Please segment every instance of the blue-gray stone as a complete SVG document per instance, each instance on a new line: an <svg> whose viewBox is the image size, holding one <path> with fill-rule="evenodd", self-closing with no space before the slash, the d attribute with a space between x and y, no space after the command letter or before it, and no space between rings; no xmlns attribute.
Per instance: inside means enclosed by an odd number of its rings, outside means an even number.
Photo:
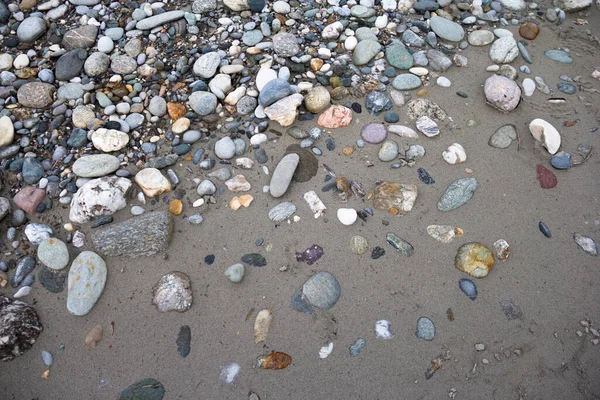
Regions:
<svg viewBox="0 0 600 400"><path fill-rule="evenodd" d="M42 178L44 171L42 164L37 158L33 157L26 157L23 164L22 169L23 180L29 184L34 184L38 182Z"/></svg>
<svg viewBox="0 0 600 400"><path fill-rule="evenodd" d="M279 100L292 94L293 94L293 90L290 84L286 80L278 78L270 81L263 87L259 95L258 101L263 107L267 107L271 105Z"/></svg>
<svg viewBox="0 0 600 400"><path fill-rule="evenodd" d="M284 202L277 205L270 210L268 214L269 219L274 222L280 222L285 220L292 216L296 211L296 206L289 202Z"/></svg>
<svg viewBox="0 0 600 400"><path fill-rule="evenodd" d="M374 57L378 54L382 47L380 43L376 40L371 39L367 39L359 42L355 48L353 54L353 63L358 66L361 66L367 64Z"/></svg>
<svg viewBox="0 0 600 400"><path fill-rule="evenodd" d="M24 20L20 23L17 29L17 36L21 42L32 42L39 38L45 33L47 28L46 23L43 19L37 16L30 16Z"/></svg>
<svg viewBox="0 0 600 400"><path fill-rule="evenodd" d="M56 61L55 68L55 78L60 81L67 81L75 77L79 76L83 68L85 62L88 56L88 54L86 50L78 48L79 49L74 49L64 54Z"/></svg>
<svg viewBox="0 0 600 400"><path fill-rule="evenodd" d="M401 45L397 44L387 48L386 53L386 58L390 65L400 69L408 69L412 67L414 63L413 56Z"/></svg>
<svg viewBox="0 0 600 400"><path fill-rule="evenodd" d="M366 340L362 338L360 338L356 340L356 342L352 345L351 345L349 349L349 353L351 357L355 357L358 356L361 350L366 344Z"/></svg>
<svg viewBox="0 0 600 400"><path fill-rule="evenodd" d="M34 270L36 266L36 259L30 256L26 256L19 260L16 268L15 273L11 281L11 286L14 288L18 287L28 274L30 274Z"/></svg>
<svg viewBox="0 0 600 400"><path fill-rule="evenodd" d="M189 103L192 109L198 114L202 116L205 116L213 113L217 106L217 97L212 93L204 91L196 91L191 94L189 98Z"/></svg>
<svg viewBox="0 0 600 400"><path fill-rule="evenodd" d="M188 144L192 144L196 142L201 138L202 134L200 131L196 130L189 130L184 133L182 138L183 142Z"/></svg>
<svg viewBox="0 0 600 400"><path fill-rule="evenodd" d="M577 89L576 86L570 83L558 83L557 86L558 90L563 93L571 95L576 93Z"/></svg>
<svg viewBox="0 0 600 400"><path fill-rule="evenodd" d="M532 58L528 51L524 45L523 43L519 42L518 41L517 46L522 56L525 60L527 62L530 64L534 63L533 62Z"/></svg>
<svg viewBox="0 0 600 400"><path fill-rule="evenodd" d="M341 289L339 283L335 277L328 272L318 272L306 281L302 288L302 296L310 305L324 310L328 310L336 304L341 295Z"/></svg>
<svg viewBox="0 0 600 400"><path fill-rule="evenodd" d="M254 46L262 41L264 37L261 31L256 29L254 30L248 31L244 33L242 37L242 41L245 45L250 46Z"/></svg>
<svg viewBox="0 0 600 400"><path fill-rule="evenodd" d="M459 280L459 287L460 289L469 299L474 300L477 298L478 292L477 288L474 282L469 279L463 278Z"/></svg>
<svg viewBox="0 0 600 400"><path fill-rule="evenodd" d="M401 75L396 76L392 82L392 87L397 90L409 90L417 88L421 86L421 80L418 76L409 73L399 74Z"/></svg>
<svg viewBox="0 0 600 400"><path fill-rule="evenodd" d="M79 83L67 83L60 87L57 91L57 98L60 99L75 100L83 97L84 92L83 85Z"/></svg>
<svg viewBox="0 0 600 400"><path fill-rule="evenodd" d="M551 160L551 164L554 168L559 169L569 169L571 166L571 154L567 152L562 152L562 151L552 157Z"/></svg>
<svg viewBox="0 0 600 400"><path fill-rule="evenodd" d="M365 102L365 106L370 114L377 116L382 112L390 110L393 106L392 100L385 95L387 94L377 91L373 91L367 96Z"/></svg>
<svg viewBox="0 0 600 400"><path fill-rule="evenodd" d="M419 36L414 32L409 29L405 31L404 32L402 36L402 41L407 44L413 47L421 47L425 45L425 41Z"/></svg>
<svg viewBox="0 0 600 400"><path fill-rule="evenodd" d="M385 122L390 123L397 123L399 120L399 116L396 112L390 111L385 113L384 118Z"/></svg>
<svg viewBox="0 0 600 400"><path fill-rule="evenodd" d="M457 180L450 185L442 196L437 205L439 210L444 212L453 210L463 205L471 199L478 186L477 180L474 178L462 178Z"/></svg>
<svg viewBox="0 0 600 400"><path fill-rule="evenodd" d="M436 33L436 35L445 40L453 42L458 42L464 39L464 30L460 24L454 22L444 18L437 16L433 16L430 20L430 26L432 30ZM415 6L419 3L415 3Z"/></svg>
<svg viewBox="0 0 600 400"><path fill-rule="evenodd" d="M435 333L435 327L432 321L425 317L420 317L417 323L416 337L429 341L433 340Z"/></svg>
<svg viewBox="0 0 600 400"><path fill-rule="evenodd" d="M562 50L547 50L544 54L549 58L557 62L564 63L572 63L573 59L569 54Z"/></svg>

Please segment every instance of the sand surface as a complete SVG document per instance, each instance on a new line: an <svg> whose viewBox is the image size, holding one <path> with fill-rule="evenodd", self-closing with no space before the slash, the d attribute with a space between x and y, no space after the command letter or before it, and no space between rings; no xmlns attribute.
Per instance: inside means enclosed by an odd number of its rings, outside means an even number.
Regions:
<svg viewBox="0 0 600 400"><path fill-rule="evenodd" d="M46 329L31 351L11 362L0 364L0 399L114 399L129 385L148 376L160 380L166 388L165 399L246 399L251 390L263 399L444 399L455 389L457 399L600 399L600 346L592 345L593 334L583 332L582 319L600 325L600 262L576 246L571 235L576 231L600 241L600 135L589 131L600 124L600 93L583 91L566 97L566 104L551 105L540 91L523 101L514 113L503 114L485 104L482 86L488 75L488 48L468 47L463 53L470 60L466 68L453 67L444 75L452 81L451 89L430 85L427 98L439 104L459 127L450 132L444 120L440 137L412 139L389 137L401 144L420 143L428 154L413 167L393 168L377 159L378 146L370 145L348 157L340 151L357 140L363 124L384 119L358 113L349 127L325 133L336 141L336 150L328 152L322 140L319 174L307 183L294 183L281 200L295 203L299 222L275 226L266 215L279 201L261 193L269 178L258 167L242 172L251 183L254 201L249 208L234 211L226 206L234 193L217 194L217 205L202 206L203 225L191 227L183 217L195 213L190 203L196 199L194 179L205 175L189 162L181 161L175 167L182 181L177 189L186 191L182 216L176 217L174 239L165 254L135 259L107 258L108 279L104 293L90 314L75 318L66 310L66 292L50 294L37 283L27 301L35 306ZM585 32L600 35L600 11L590 7L585 26L574 25L572 15L559 27L543 22L541 33L529 48L534 60L531 77L539 75L554 89L561 75L580 76L583 87L600 90L600 82L590 75L600 64L600 47ZM336 209L373 207L372 202L352 196L345 204L334 191L324 192L324 162L337 174L362 183L369 193L378 180L416 184L420 193L413 210L401 218L381 211L347 228L337 221ZM550 166L548 153L530 136L527 126L533 118L543 118L561 130L564 150L573 152L582 141L595 147L590 160L567 171L553 170L559 179L556 188L544 191L536 179L536 164ZM512 246L508 261L500 261L486 278L475 280L480 296L473 302L458 289L458 279L468 277L452 265L459 245L475 241L490 246L501 237ZM331 310L312 316L291 310L290 297L316 271L329 271L340 281L342 297ZM185 313L159 313L151 303L152 287L166 272L181 271L191 276L195 304ZM480 187L467 205L445 214L437 210L436 203L451 181L473 175ZM264 268L249 267L241 285L226 281L223 271L251 251L263 254L269 263ZM279 372L254 368L257 356L280 350L292 356L293 364ZM520 141L503 150L488 147L488 139L498 127L511 123L516 125ZM256 313L263 308L273 309L273 323L266 343L254 344L253 326ZM454 225L464 230L463 236L446 245L428 236L425 228L431 224ZM373 261L369 252L359 257L350 252L350 238L360 233L371 245L386 249L385 257ZM271 171L294 139L285 134L265 146ZM469 158L463 165L451 166L440 155L454 141L463 145ZM390 231L410 242L416 248L411 258L400 256L384 239ZM315 220L302 196L314 189L328 208L325 216ZM432 319L437 330L431 342L415 337L416 322L422 315ZM575 55L573 64L558 64L543 55L544 50L568 46ZM313 265L296 262L295 254L315 244L323 247L325 255ZM191 326L191 354L182 359L175 343L181 325ZM242 370L232 386L219 381L220 365L237 362ZM85 336L97 323L105 327L105 337L94 350L84 344ZM378 319L390 320L394 337L389 340L375 339L374 326ZM59 206L56 212L39 215L39 221L59 225L67 221L68 208ZM498 303L510 299L522 308L522 318L508 321ZM55 357L49 380L40 378L45 369L39 351L50 350ZM450 355L429 381L424 373L436 356ZM347 348L361 337L368 342L358 357L350 358ZM417 179L417 167L425 168L437 182L426 186ZM332 355L319 360L319 348L333 341ZM538 221L545 221L553 235L549 240L538 231ZM398 109L402 124L414 127L404 108ZM146 211L167 209L165 204L145 205ZM130 216L127 208L116 215L116 221ZM217 257L211 266L203 261L210 253ZM253 243L260 236L266 241L260 248ZM297 123L308 130L316 121ZM573 127L562 127L566 120L577 120ZM468 93L467 100L454 94L458 90ZM447 308L453 309L454 321L447 319ZM484 343L485 351L477 351L474 344ZM518 68L524 61L519 57L512 65ZM114 321L114 335L107 330ZM477 125L466 127L471 118ZM276 123L271 128L284 132Z"/></svg>

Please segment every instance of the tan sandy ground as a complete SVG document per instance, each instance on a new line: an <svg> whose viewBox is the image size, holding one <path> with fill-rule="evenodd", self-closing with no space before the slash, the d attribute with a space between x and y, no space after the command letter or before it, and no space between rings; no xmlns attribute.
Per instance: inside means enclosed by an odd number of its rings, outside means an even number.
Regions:
<svg viewBox="0 0 600 400"><path fill-rule="evenodd" d="M509 114L502 114L484 104L482 85L487 76L488 48L469 48L464 53L470 61L467 68L452 67L445 75L452 81L452 88L430 87L428 98L438 103L461 128L450 132L444 125L439 138L411 140L392 138L401 143L421 143L428 154L412 168L393 169L376 159L379 146L371 145L347 158L340 152L344 145L354 144L364 123L383 119L357 114L351 126L325 135L336 140L335 152L325 150L320 162L371 190L377 179L417 184L420 193L413 211L403 218L381 212L350 227L341 226L334 214L339 207L363 208L373 204L354 197L345 205L333 192L322 193L324 170L309 182L294 185L282 199L295 203L300 222L274 227L266 213L279 202L261 193L268 180L258 167L244 173L253 186L254 204L236 212L225 206L234 194L217 195L218 204L203 208L204 225L191 227L182 216L176 218L175 239L165 255L134 260L108 259L109 275L103 295L90 314L84 317L71 317L66 308L66 291L52 295L37 283L27 301L35 305L46 329L31 351L9 363L0 364L0 399L115 399L120 391L140 379L154 377L166 385L166 399L245 399L252 389L263 399L445 399L454 387L457 399L591 399L600 397L600 346L591 345L592 334L576 335L582 319L600 325L598 298L600 260L585 253L572 240L573 231L588 235L600 243L599 133L589 133L598 124L599 93L581 92L569 97L565 105L550 106L539 91ZM540 75L554 89L560 75L578 76L592 88L600 89L590 74L600 63L600 47L586 38L585 29L600 35L600 12L593 8L587 26L574 26L572 16L559 28L544 22L541 33L529 49L534 59L531 76ZM536 179L536 164L549 165L549 155L530 136L527 127L532 118L544 118L556 126L563 135L563 149L573 152L581 141L594 145L594 156L583 165L556 173L559 183L555 189L542 190ZM513 250L507 262L499 262L487 278L476 280L480 296L472 302L458 288L458 280L466 276L452 266L456 250L463 243L477 241L489 246L500 237L506 239ZM335 308L314 317L291 310L290 296L315 271L329 271L339 279L343 293ZM189 312L161 314L151 305L151 288L163 274L176 270L191 276L195 303ZM450 182L467 175L463 168L471 168L480 185L472 201L450 213L440 213L435 205ZM264 268L248 268L242 284L234 285L225 279L222 272L246 253L260 251L269 261ZM268 371L252 368L257 357L276 349L292 355L294 363L283 371ZM504 150L489 148L487 140L498 127L508 123L516 124L521 143ZM265 345L253 342L253 322L258 309L272 308L275 316ZM464 229L464 236L447 245L428 237L425 228L432 223L454 225ZM371 247L382 246L388 253L378 260L351 254L348 241L355 234L366 236ZM184 215L192 215L191 202L196 199L193 178L205 176L196 166L192 175L184 169L192 163L182 162L177 167L186 195ZM441 158L441 152L454 141L463 145L469 158L465 164L450 167ZM310 190L317 191L329 209L326 216L315 221L301 195ZM115 330L93 350L84 345L84 336L96 324L107 326L114 320ZM385 241L386 232L393 232L413 244L415 251L411 258L400 257ZM576 55L574 64L561 66L543 56L543 51L561 46L569 47ZM181 325L192 327L192 352L185 360L177 353L175 341ZM326 254L312 266L296 262L294 254L314 244L322 245ZM415 338L416 320L423 315L435 322L436 338L430 342ZM271 172L293 138L287 136L266 145ZM218 381L220 365L233 361L243 368L233 386ZM498 303L504 299L512 299L524 312L521 320L508 321ZM386 341L374 338L374 324L377 319L390 319L394 337ZM428 382L423 375L433 358L448 351L451 357ZM45 369L39 354L43 349L53 352L55 362L49 380L40 378ZM350 358L348 348L360 336L368 342L358 358ZM417 179L417 167L424 167L437 182L427 187ZM318 348L333 340L334 352L325 360L318 359ZM554 234L549 240L539 232L537 224L542 219ZM253 245L258 236L273 247L270 253ZM414 127L404 109L400 109L401 122ZM203 260L210 253L217 257L210 267ZM44 213L38 220L55 223L55 219ZM468 100L454 95L458 89L469 94ZM578 120L574 127L562 127L565 120ZM453 309L455 321L447 320L446 309ZM487 350L478 353L475 343L484 343ZM117 214L117 221L129 215L127 209ZM470 118L478 122L474 128L465 126ZM375 166L367 169L365 159L374 160ZM162 203L146 210L167 209ZM244 320L250 309L256 310L248 321ZM67 209L58 212L66 222ZM513 66L523 65L520 57ZM314 122L301 124L310 129ZM289 271L278 271L285 264Z"/></svg>

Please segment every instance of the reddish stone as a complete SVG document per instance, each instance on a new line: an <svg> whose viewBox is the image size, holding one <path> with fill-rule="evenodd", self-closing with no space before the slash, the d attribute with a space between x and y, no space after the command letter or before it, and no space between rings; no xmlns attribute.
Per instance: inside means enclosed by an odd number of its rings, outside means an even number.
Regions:
<svg viewBox="0 0 600 400"><path fill-rule="evenodd" d="M24 211L28 214L34 214L38 205L44 200L45 196L45 190L31 186L26 186L19 192L13 197L13 202L16 206Z"/></svg>
<svg viewBox="0 0 600 400"><path fill-rule="evenodd" d="M167 104L167 108L169 116L172 120L176 120L182 117L186 114L186 108L183 104L168 102Z"/></svg>
<svg viewBox="0 0 600 400"><path fill-rule="evenodd" d="M332 129L348 126L352 120L352 110L346 107L339 105L333 105L319 116L318 121L318 125L325 128Z"/></svg>
<svg viewBox="0 0 600 400"><path fill-rule="evenodd" d="M538 26L538 25L535 24L530 22L527 22L520 26L519 32L520 36L528 40L534 40L537 36L538 35L540 30Z"/></svg>
<svg viewBox="0 0 600 400"><path fill-rule="evenodd" d="M541 165L537 165L537 178L540 184L543 189L550 189L555 187L558 183L557 178L554 173L549 170Z"/></svg>

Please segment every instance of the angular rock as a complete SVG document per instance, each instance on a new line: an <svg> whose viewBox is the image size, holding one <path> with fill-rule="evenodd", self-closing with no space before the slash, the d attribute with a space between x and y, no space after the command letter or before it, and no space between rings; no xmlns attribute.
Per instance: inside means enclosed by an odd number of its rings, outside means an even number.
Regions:
<svg viewBox="0 0 600 400"><path fill-rule="evenodd" d="M107 276L107 269L104 260L96 254L90 251L84 251L74 259L69 272L68 283L67 308L72 315L81 316L88 314L97 302L103 292Z"/></svg>
<svg viewBox="0 0 600 400"><path fill-rule="evenodd" d="M132 184L130 180L125 178L114 176L110 176L91 180L83 185L75 194L71 200L69 216L70 220L77 223L84 223L98 217L111 215L123 208L127 205L126 194Z"/></svg>
<svg viewBox="0 0 600 400"><path fill-rule="evenodd" d="M95 131L92 135L91 139L95 148L106 153L111 152L118 151L127 146L129 142L129 136L127 133L114 129L110 129L100 128Z"/></svg>
<svg viewBox="0 0 600 400"><path fill-rule="evenodd" d="M31 186L25 186L14 196L13 201L16 207L23 210L28 214L34 214L38 205L45 199L45 190Z"/></svg>
<svg viewBox="0 0 600 400"><path fill-rule="evenodd" d="M398 210L398 215L405 215L410 211L411 211L418 195L417 186L410 184L405 184L390 182L383 182L374 189L373 199L375 208L382 210L388 211L393 208L393 209Z"/></svg>
<svg viewBox="0 0 600 400"><path fill-rule="evenodd" d="M352 110L348 108L341 105L333 105L320 115L317 122L319 126L330 129L334 129L347 126L351 123L353 115Z"/></svg>
<svg viewBox="0 0 600 400"><path fill-rule="evenodd" d="M25 228L24 232L27 238L34 246L38 246L42 241L50 237L53 232L51 227L45 224L37 223L29 223Z"/></svg>
<svg viewBox="0 0 600 400"><path fill-rule="evenodd" d="M147 197L151 198L171 190L171 185L167 178L156 168L144 168L136 174L134 179Z"/></svg>
<svg viewBox="0 0 600 400"><path fill-rule="evenodd" d="M44 328L34 308L21 301L11 299L0 294L0 336L2 339L0 342L0 361L10 361L19 356L27 352L34 345Z"/></svg>
<svg viewBox="0 0 600 400"><path fill-rule="evenodd" d="M91 240L96 250L101 254L108 257L125 256L132 258L140 256L149 256L166 250L171 240L174 228L173 220L171 214L166 211L147 212L140 216L134 217L118 223L114 223L104 228L95 230L91 237Z"/></svg>
<svg viewBox="0 0 600 400"><path fill-rule="evenodd" d="M300 94L295 93L279 100L270 106L264 109L264 113L272 120L277 122L284 127L292 125L296 119L297 111L297 107L301 105L304 97Z"/></svg>

